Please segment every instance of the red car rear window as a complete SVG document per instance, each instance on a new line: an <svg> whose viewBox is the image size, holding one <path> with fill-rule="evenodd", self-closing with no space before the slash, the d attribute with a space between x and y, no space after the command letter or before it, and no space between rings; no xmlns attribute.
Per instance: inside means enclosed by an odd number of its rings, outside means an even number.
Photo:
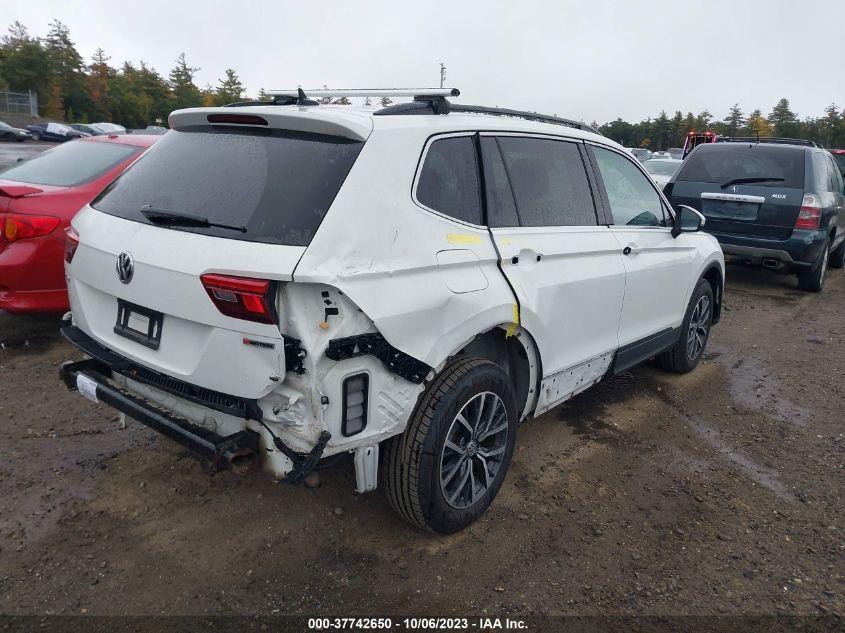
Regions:
<svg viewBox="0 0 845 633"><path fill-rule="evenodd" d="M143 148L124 144L115 143L80 141L69 141L64 144L42 153L24 162L15 164L0 172L0 178L25 183L58 186L73 186L82 184L98 177L134 155L140 154Z"/></svg>

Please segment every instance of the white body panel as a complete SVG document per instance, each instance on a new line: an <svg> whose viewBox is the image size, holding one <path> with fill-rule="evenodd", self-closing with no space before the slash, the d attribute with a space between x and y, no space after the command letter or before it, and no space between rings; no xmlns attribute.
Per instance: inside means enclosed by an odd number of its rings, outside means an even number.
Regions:
<svg viewBox="0 0 845 633"><path fill-rule="evenodd" d="M364 355L334 362L324 355L331 340L377 332L395 349L431 367L434 372L480 334L504 329L524 346L530 369L530 390L522 413L541 412L602 379L619 347L679 323L695 283L710 263L724 264L716 240L702 233L672 238L668 230L601 226L494 229L468 224L426 209L414 200L414 185L423 147L433 134L470 131L536 133L620 148L609 140L582 130L513 118L454 113L447 116L372 116L372 111L345 107L260 106L174 111L170 127L204 124L208 114L251 114L263 117L269 126L320 134L331 134L367 141L308 247L284 246L220 238L122 220L87 207L72 221L81 243L67 271L71 305L76 325L98 342L137 363L195 385L259 401L266 423L295 450L308 451L323 429L333 434L325 455L361 448L358 467L371 480L372 451L363 450L403 431L425 384L414 384L387 369L377 357ZM212 303L198 278L207 272L277 281L278 327L226 317ZM165 314L161 344L155 351L113 333L118 297ZM229 433L248 427L260 433L265 449L273 446L268 433L253 421L240 420L151 388L126 386L193 421ZM370 379L368 424L360 434L345 438L340 430L343 379L364 372ZM284 365L283 336L296 337L307 352L300 375ZM115 273L116 257L128 251L135 261L135 278L123 285ZM267 468L279 476L291 465L280 453L270 453ZM250 347L242 342L245 336L273 344L273 348ZM634 257L621 255L626 244L637 248Z"/></svg>

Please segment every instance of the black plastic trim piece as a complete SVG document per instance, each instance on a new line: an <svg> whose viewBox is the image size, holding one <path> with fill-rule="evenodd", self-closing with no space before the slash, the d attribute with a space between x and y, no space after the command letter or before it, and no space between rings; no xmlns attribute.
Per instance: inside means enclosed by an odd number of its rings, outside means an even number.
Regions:
<svg viewBox="0 0 845 633"><path fill-rule="evenodd" d="M503 116L519 118L539 122L550 123L599 134L598 130L589 125L574 120L531 112L494 107L455 104L451 104L444 98L435 100L430 97L416 97L414 102L398 104L384 108L375 112L374 116L446 114L449 112L485 114L495 116ZM444 108L442 102L448 103L448 108Z"/></svg>
<svg viewBox="0 0 845 633"><path fill-rule="evenodd" d="M285 360L285 370L301 375L305 373L303 362L307 355L307 351L303 348L299 339L285 335L283 335Z"/></svg>
<svg viewBox="0 0 845 633"><path fill-rule="evenodd" d="M342 436L349 437L360 433L366 428L368 421L369 389L369 374L365 373L360 373L345 377L342 383L342 409L341 430ZM348 396L346 386L347 382L359 378L363 378L364 382L364 399L362 404L363 408L363 423L360 429L351 433L348 431L347 422L347 400Z"/></svg>
<svg viewBox="0 0 845 633"><path fill-rule="evenodd" d="M70 390L77 390L77 376L82 375L96 383L95 393L98 401L108 405L173 440L200 456L210 460L217 470L225 468L230 464L226 456L240 449L246 449L257 453L259 446L259 435L254 431L247 429L228 436L221 436L208 429L193 424L168 412L151 407L143 400L125 392L110 384L106 375L110 373L111 367L94 358L82 361L66 363L60 368L60 377Z"/></svg>
<svg viewBox="0 0 845 633"><path fill-rule="evenodd" d="M673 346L680 339L681 328L668 328L664 330L619 348L613 362L613 373L615 374L630 368Z"/></svg>
<svg viewBox="0 0 845 633"><path fill-rule="evenodd" d="M380 333L370 333L330 340L324 355L332 360L339 361L366 355L371 355L379 359L387 369L414 384L422 383L432 368L420 361L398 350L389 344Z"/></svg>
<svg viewBox="0 0 845 633"><path fill-rule="evenodd" d="M97 342L75 326L60 327L61 334L71 343L87 355L95 359L110 372L114 371L131 379L157 388L200 405L234 416L259 421L263 420L263 413L256 400L226 394L187 383L137 364L113 352Z"/></svg>

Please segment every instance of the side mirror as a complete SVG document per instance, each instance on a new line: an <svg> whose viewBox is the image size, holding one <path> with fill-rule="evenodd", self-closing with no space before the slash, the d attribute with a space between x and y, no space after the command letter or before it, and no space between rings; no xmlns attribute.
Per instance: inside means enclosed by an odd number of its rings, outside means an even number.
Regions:
<svg viewBox="0 0 845 633"><path fill-rule="evenodd" d="M706 222L705 218L698 210L686 205L678 205L675 215L675 219L671 234L676 238L682 233L687 232L699 232Z"/></svg>

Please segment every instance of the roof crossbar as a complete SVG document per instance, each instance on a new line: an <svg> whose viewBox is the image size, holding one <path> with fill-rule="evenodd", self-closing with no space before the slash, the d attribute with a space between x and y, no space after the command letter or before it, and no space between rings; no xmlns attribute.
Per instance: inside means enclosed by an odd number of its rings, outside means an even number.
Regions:
<svg viewBox="0 0 845 633"><path fill-rule="evenodd" d="M412 88L374 89L326 89L304 90L300 88L288 90L272 90L265 93L273 97L299 97L305 93L309 98L336 97L411 97L459 97L460 91L455 88Z"/></svg>

